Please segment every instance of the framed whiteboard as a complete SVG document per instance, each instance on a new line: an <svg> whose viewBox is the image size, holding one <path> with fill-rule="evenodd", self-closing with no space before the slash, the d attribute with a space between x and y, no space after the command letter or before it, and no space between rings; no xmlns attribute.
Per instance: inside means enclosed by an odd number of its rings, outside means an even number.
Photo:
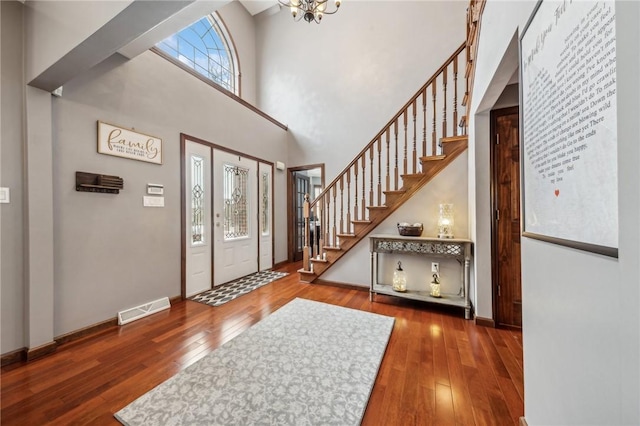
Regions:
<svg viewBox="0 0 640 426"><path fill-rule="evenodd" d="M614 257L618 256L618 233L616 63L615 5L613 0L583 2L574 0L554 1L540 0L520 37L520 69L522 200L522 230L524 236Z"/></svg>

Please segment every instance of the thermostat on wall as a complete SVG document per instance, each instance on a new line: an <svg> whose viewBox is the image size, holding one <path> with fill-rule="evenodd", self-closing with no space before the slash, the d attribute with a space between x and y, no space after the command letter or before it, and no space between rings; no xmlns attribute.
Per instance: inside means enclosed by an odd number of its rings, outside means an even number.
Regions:
<svg viewBox="0 0 640 426"><path fill-rule="evenodd" d="M164 191L164 189L163 185L159 184L154 184L151 183L147 184L147 193L150 195L163 195Z"/></svg>

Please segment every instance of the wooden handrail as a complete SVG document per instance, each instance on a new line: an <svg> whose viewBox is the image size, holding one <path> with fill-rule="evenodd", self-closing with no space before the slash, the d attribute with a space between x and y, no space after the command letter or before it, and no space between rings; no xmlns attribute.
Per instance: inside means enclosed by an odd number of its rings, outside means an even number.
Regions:
<svg viewBox="0 0 640 426"><path fill-rule="evenodd" d="M349 172L352 167L357 164L361 157L367 153L375 142L384 135L391 126L403 115L407 108L413 104L426 90L466 47L466 39L432 76L427 81L410 99L393 117L382 129L354 158L335 178L330 184L326 186L323 190L311 203L311 209L317 204L317 200L321 199L325 194L329 192L332 187L338 183L342 176Z"/></svg>

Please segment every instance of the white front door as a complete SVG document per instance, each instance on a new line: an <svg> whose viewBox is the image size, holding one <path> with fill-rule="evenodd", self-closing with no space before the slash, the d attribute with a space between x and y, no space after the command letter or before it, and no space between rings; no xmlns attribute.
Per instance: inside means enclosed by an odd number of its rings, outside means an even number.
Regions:
<svg viewBox="0 0 640 426"><path fill-rule="evenodd" d="M259 220L258 222L260 230L259 251L260 258L259 261L259 270L265 270L273 268L273 236L272 227L273 221L272 212L273 182L272 178L273 174L273 166L265 163L259 163L258 183L259 189L258 201L259 207Z"/></svg>
<svg viewBox="0 0 640 426"><path fill-rule="evenodd" d="M186 201L185 205L186 229L186 271L185 296L189 297L212 288L211 275L212 236L211 229L211 189L210 185L211 179L211 148L205 145L190 141L186 141L185 148L185 171Z"/></svg>
<svg viewBox="0 0 640 426"><path fill-rule="evenodd" d="M214 211L214 285L219 285L249 274L258 271L258 248L259 232L257 224L258 213L257 202L258 198L257 181L258 166L256 161L222 151L213 149L214 197L213 207Z"/></svg>

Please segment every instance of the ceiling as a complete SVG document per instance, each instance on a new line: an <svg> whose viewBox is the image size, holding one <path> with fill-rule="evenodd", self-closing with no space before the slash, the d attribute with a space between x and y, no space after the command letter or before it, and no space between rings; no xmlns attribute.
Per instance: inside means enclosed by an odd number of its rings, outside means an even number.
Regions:
<svg viewBox="0 0 640 426"><path fill-rule="evenodd" d="M279 3L275 0L240 0L240 2L251 15L253 16L264 11Z"/></svg>

